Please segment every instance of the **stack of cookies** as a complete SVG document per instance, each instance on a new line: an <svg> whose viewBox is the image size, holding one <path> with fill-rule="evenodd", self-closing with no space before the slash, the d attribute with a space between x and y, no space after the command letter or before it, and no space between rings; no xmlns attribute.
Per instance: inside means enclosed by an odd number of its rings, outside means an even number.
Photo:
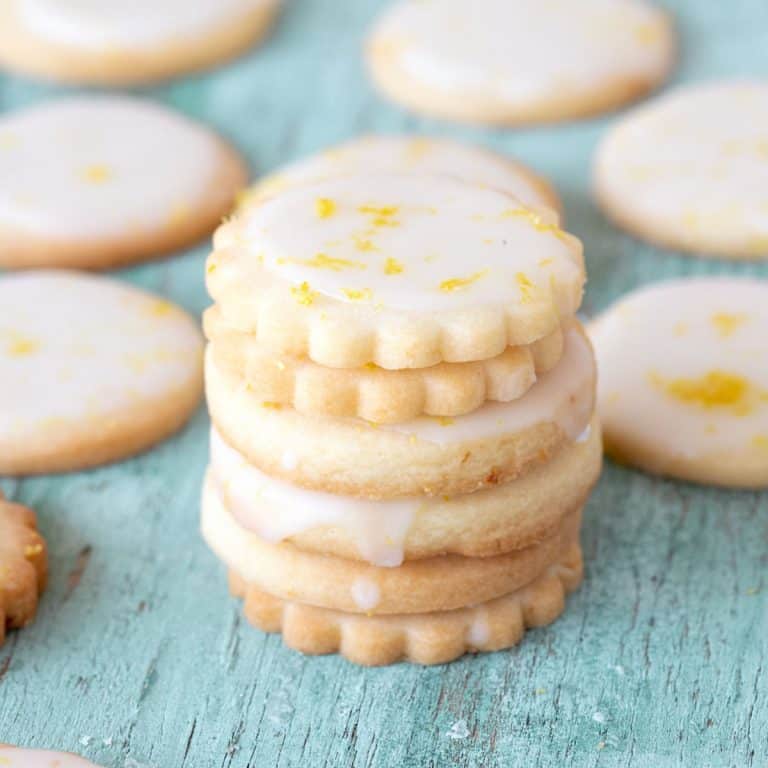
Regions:
<svg viewBox="0 0 768 768"><path fill-rule="evenodd" d="M232 592L245 598L246 618L265 631L282 632L287 645L307 653L337 652L360 664L385 664L404 658L421 663L441 663L469 651L494 650L515 645L526 627L545 625L561 614L565 595L581 581L580 514L601 467L600 434L594 419L595 368L591 348L576 318L585 278L580 242L560 229L554 212L530 207L505 193L446 176L370 173L318 181L253 202L219 230L207 268L208 287L216 303L207 313L207 393L213 425L210 466L203 494L202 527L207 542L228 567Z"/></svg>

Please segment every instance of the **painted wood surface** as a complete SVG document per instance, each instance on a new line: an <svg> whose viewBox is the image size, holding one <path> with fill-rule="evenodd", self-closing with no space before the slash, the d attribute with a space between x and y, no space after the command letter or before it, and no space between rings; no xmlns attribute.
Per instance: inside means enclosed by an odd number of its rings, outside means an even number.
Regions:
<svg viewBox="0 0 768 768"><path fill-rule="evenodd" d="M226 590L224 573L197 534L198 493L207 453L207 418L202 410L180 436L140 458L106 469L64 477L0 481L3 491L36 508L52 551L52 582L35 625L12 636L0 652L0 741L76 751L109 768L390 766L766 766L768 756L768 494L721 492L651 478L609 465L588 510L583 534L587 579L555 626L530 633L519 648L430 669L404 665L378 670L359 669L335 657L306 659L246 625ZM205 120L236 141L259 172L361 132L418 130L468 138L519 156L552 177L564 194L569 228L585 241L590 280L584 311L589 315L637 284L668 275L705 272L768 273L768 269L693 260L644 247L608 226L589 198L589 165L594 145L612 118L518 132L467 130L410 117L378 100L369 88L359 57L364 31L381 4L375 0L292 0L267 46L222 70L148 91L149 95ZM763 0L669 0L667 5L678 17L683 41L678 80L768 73L768 4ZM205 246L169 260L121 273L122 277L160 292L198 314L207 303L202 278ZM0 76L0 107L3 111L56 96L61 89Z"/></svg>

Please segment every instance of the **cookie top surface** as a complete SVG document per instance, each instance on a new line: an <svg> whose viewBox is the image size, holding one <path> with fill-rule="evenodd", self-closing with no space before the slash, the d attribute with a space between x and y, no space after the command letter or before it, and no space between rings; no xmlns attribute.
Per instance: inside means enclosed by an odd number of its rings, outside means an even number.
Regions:
<svg viewBox="0 0 768 768"><path fill-rule="evenodd" d="M480 0L469 5L461 0L401 0L386 11L373 30L371 52L394 61L399 70L420 85L436 93L463 98L483 98L504 107L526 109L534 102L563 99L569 90L596 93L618 79L654 81L663 77L669 66L673 44L668 19L663 12L640 0L583 0L576 9L570 0Z"/></svg>
<svg viewBox="0 0 768 768"><path fill-rule="evenodd" d="M6 768L97 768L94 764L87 760L74 754L54 751L29 749L0 745L0 764Z"/></svg>
<svg viewBox="0 0 768 768"><path fill-rule="evenodd" d="M545 206L559 211L561 206L556 194L549 184L531 170L511 159L474 145L443 139L420 136L399 136L369 135L294 163L262 180L254 189L253 194L259 198L273 196L289 188L335 177L368 173L420 173L443 174L512 194L526 204L535 207Z"/></svg>
<svg viewBox="0 0 768 768"><path fill-rule="evenodd" d="M143 232L185 222L209 195L209 188L220 164L224 145L212 132L182 116L149 102L129 97L71 97L7 115L0 118L0 228L54 242L61 240L87 241L107 237L130 237Z"/></svg>
<svg viewBox="0 0 768 768"><path fill-rule="evenodd" d="M621 223L642 236L688 250L736 256L768 256L768 82L741 82L709 83L681 88L628 114L610 130L599 149L596 166L596 187L603 206Z"/></svg>
<svg viewBox="0 0 768 768"><path fill-rule="evenodd" d="M0 463L9 456L13 458L38 437L42 441L61 430L66 436L61 448L75 450L87 433L103 429L146 402L158 406L165 400L171 401L182 393L199 387L202 339L194 321L183 311L167 301L109 279L66 272L38 272L0 277L0 306L4 307L0 324L0 389L4 406L0 411Z"/></svg>
<svg viewBox="0 0 768 768"><path fill-rule="evenodd" d="M766 362L766 340L768 333L768 283L758 281L723 278L708 278L663 282L632 293L604 313L590 328L599 366L599 409L609 449L623 460L664 473L707 482L733 484L757 484L760 477L768 485L768 366Z"/></svg>
<svg viewBox="0 0 768 768"><path fill-rule="evenodd" d="M158 2L151 0L137 0L127 3L116 0L20 0L19 12L26 27L42 38L58 44L90 49L135 48L153 46L182 37L204 35L209 27L219 25L259 7L271 4L273 0L196 0L190 3L186 0L165 0Z"/></svg>

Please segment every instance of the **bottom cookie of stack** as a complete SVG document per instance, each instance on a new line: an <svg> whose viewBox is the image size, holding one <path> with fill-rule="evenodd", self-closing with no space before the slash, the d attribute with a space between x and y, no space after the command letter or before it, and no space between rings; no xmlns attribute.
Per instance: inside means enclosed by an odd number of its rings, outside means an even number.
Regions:
<svg viewBox="0 0 768 768"><path fill-rule="evenodd" d="M209 478L204 489L202 528L208 544L229 568L231 592L245 599L245 614L250 622L266 632L282 632L285 644L304 653L317 654L338 652L359 665L383 665L402 659L424 664L445 663L467 652L498 650L516 645L526 628L547 625L562 613L566 594L576 588L582 579L582 565L578 534L581 517L580 506L566 513L557 529L542 540L521 549L489 557L444 555L407 562L393 569L338 557L303 551L290 544L270 544L239 525L226 507L213 480Z"/></svg>

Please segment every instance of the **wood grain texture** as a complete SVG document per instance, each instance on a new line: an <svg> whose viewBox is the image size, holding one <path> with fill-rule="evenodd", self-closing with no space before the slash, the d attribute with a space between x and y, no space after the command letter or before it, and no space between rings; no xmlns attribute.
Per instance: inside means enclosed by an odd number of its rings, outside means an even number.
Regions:
<svg viewBox="0 0 768 768"><path fill-rule="evenodd" d="M207 452L207 419L201 411L181 436L138 459L98 471L64 477L1 481L4 492L37 509L52 552L52 579L37 622L0 648L0 741L76 751L109 768L392 766L727 766L766 766L768 754L768 494L722 492L654 479L610 465L587 511L583 538L587 565L587 580L555 626L531 632L519 648L430 669L404 665L378 670L359 669L337 658L304 658L247 626L226 591L225 574L200 541L197 526L199 488ZM590 280L584 311L590 314L630 287L668 275L709 272L768 274L768 268L699 261L655 251L615 231L595 209L589 197L589 163L595 143L611 118L520 132L466 130L409 117L376 99L367 83L359 55L364 29L381 4L375 0L293 0L267 46L222 70L146 92L220 128L242 148L260 171L361 132L417 130L464 137L516 154L552 177L564 194L569 228L585 240ZM763 0L670 0L666 5L678 15L683 42L679 79L768 73L768 4ZM121 273L126 279L160 292L197 313L205 307L202 247L169 260ZM0 109L5 110L58 95L58 88L0 76Z"/></svg>

